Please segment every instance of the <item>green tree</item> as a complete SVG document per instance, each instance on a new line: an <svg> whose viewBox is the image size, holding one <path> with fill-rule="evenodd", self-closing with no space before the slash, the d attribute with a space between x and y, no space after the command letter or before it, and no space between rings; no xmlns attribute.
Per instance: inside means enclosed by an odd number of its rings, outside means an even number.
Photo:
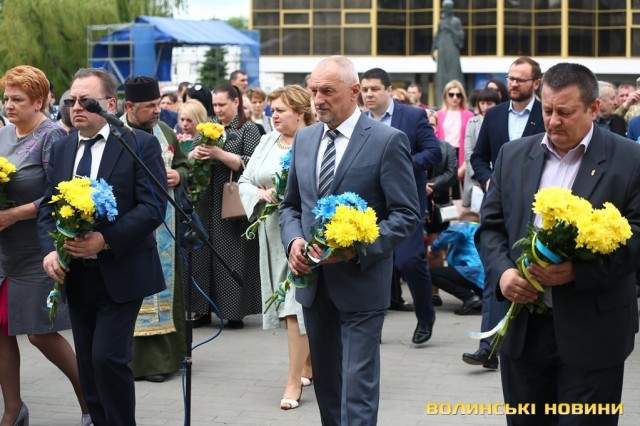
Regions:
<svg viewBox="0 0 640 426"><path fill-rule="evenodd" d="M247 18L240 16L236 16L238 17L230 17L226 22L231 26L237 29L244 30L248 29L248 22Z"/></svg>
<svg viewBox="0 0 640 426"><path fill-rule="evenodd" d="M199 72L200 74L199 81L206 86L212 89L222 84L226 81L226 64L224 56L225 54L225 48L214 46L209 49L205 55L205 61L201 64Z"/></svg>
<svg viewBox="0 0 640 426"><path fill-rule="evenodd" d="M140 14L152 14L169 15L173 7L182 7L185 0L53 0L5 1L0 0L0 37L3 41L0 45L0 75L13 66L24 64L30 64L43 70L55 87L58 95L68 86L71 78L77 69L87 65L87 26L91 25L130 22L132 18Z"/></svg>

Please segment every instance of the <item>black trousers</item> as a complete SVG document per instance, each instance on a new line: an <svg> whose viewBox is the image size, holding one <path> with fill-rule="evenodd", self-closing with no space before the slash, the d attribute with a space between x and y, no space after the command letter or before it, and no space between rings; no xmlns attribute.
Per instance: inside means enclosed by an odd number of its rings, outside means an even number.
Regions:
<svg viewBox="0 0 640 426"><path fill-rule="evenodd" d="M133 334L136 320L142 300L125 303L116 303L108 296L98 265L88 266L75 261L72 268L73 279L67 290L70 315L81 384L94 426L135 426L135 390L133 373L129 366L132 359Z"/></svg>
<svg viewBox="0 0 640 426"><path fill-rule="evenodd" d="M448 266L446 267L437 267L431 269L431 275L433 286L437 287L459 299L464 302L475 295L482 297L482 290L472 282L468 280L463 276L453 267Z"/></svg>
<svg viewBox="0 0 640 426"><path fill-rule="evenodd" d="M590 370L563 363L558 355L552 315L530 315L528 323L526 343L521 358L513 359L503 353L501 355L501 376L505 403L515 406L519 403L536 403L536 415L507 415L507 423L511 426L615 426L618 422L618 415L588 415L554 414L545 415L545 404L573 403L588 404L619 404L621 399L624 364L605 369Z"/></svg>

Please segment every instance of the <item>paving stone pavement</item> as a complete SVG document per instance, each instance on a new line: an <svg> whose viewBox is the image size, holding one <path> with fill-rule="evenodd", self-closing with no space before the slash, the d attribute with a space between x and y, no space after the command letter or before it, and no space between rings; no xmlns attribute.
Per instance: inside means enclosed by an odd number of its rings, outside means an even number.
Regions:
<svg viewBox="0 0 640 426"><path fill-rule="evenodd" d="M422 347L416 348L409 342L416 321L412 313L389 312L383 330L379 424L392 426L419 425L445 426L454 425L505 425L504 417L483 415L427 416L423 409L426 402L500 402L502 397L498 373L466 365L461 360L461 353L475 350L476 343L465 336L464 332L479 329L480 316L455 316L452 311L459 305L453 298L444 295L444 306L438 309L433 339ZM194 358L192 425L288 425L320 424L314 393L310 388L305 388L300 408L282 412L278 406L286 376L287 362L286 330L262 331L260 316L247 317L244 330L225 330L219 338L195 351ZM21 337L22 365L22 394L31 411L31 426L63 426L78 425L80 417L71 386L57 369L29 344L26 338ZM180 376L161 384L136 382L138 424L142 426L170 425L175 426L183 424L183 408ZM627 361L623 394L624 412L619 425L628 426L640 424L640 350L636 350ZM213 327L196 329L195 340L200 341L214 333ZM640 338L636 337L636 346L640 346ZM65 336L70 339L70 332L64 332Z"/></svg>

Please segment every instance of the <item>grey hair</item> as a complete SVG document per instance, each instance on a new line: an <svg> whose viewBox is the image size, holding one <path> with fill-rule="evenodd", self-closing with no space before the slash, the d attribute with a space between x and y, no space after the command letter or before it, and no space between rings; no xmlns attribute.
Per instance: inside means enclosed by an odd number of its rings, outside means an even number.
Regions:
<svg viewBox="0 0 640 426"><path fill-rule="evenodd" d="M599 98L600 97L602 97L604 93L608 90L614 91L613 92L615 96L617 90L613 84L609 82L603 81L598 81Z"/></svg>
<svg viewBox="0 0 640 426"><path fill-rule="evenodd" d="M322 67L332 64L336 65L340 70L340 77L343 82L349 85L358 84L359 82L359 78L358 74L352 61L346 57L338 55L334 55L323 59L316 65L316 69Z"/></svg>

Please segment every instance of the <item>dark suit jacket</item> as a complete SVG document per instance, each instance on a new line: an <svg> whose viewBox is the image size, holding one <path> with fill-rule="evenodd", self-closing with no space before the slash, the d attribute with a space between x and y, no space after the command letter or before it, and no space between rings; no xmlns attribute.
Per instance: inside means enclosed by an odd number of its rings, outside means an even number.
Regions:
<svg viewBox="0 0 640 426"><path fill-rule="evenodd" d="M379 222L380 236L373 244L358 252L359 263L351 262L341 262L320 267L319 275L324 282L296 289L296 299L305 307L310 307L313 303L318 285L326 285L329 296L339 310L347 312L368 311L388 308L390 301L390 290L394 247L416 230L420 221L418 197L415 190L416 186L407 137L400 131L369 118L364 113L359 118L345 152L335 172L330 192L337 195L349 191L357 193L376 211ZM316 169L316 161L324 128L324 123L318 123L300 130L296 133L285 198L280 205L280 221L282 241L287 252L292 239L301 237L310 242L316 220L312 210L318 201Z"/></svg>
<svg viewBox="0 0 640 426"><path fill-rule="evenodd" d="M595 121L598 126L605 128L610 131L617 134L622 136L626 136L627 132L627 124L623 117L613 113L610 117L610 120L608 124L601 124L599 118Z"/></svg>
<svg viewBox="0 0 640 426"><path fill-rule="evenodd" d="M593 136L572 188L574 194L588 199L594 207L601 207L605 201L613 203L630 222L634 235L626 245L601 261L574 264L576 278L574 282L552 288L553 316L556 340L560 358L564 363L588 369L608 368L622 363L634 348L634 335L638 330L638 306L635 292L636 272L640 259L640 145L595 126ZM499 154L489 190L484 200L481 213L482 221L475 238L485 269L488 285L496 285L498 297L503 297L497 284L504 270L513 268L520 251L513 248L514 243L526 234L528 225L533 221L532 202L539 185L546 153L540 143L544 135L535 135L504 145ZM525 310L512 324L504 342L503 351L514 359L520 358L525 342L529 312Z"/></svg>
<svg viewBox="0 0 640 426"><path fill-rule="evenodd" d="M409 139L413 164L414 173L417 186L421 215L425 214L427 207L426 185L427 179L427 169L437 164L441 161L442 155L439 144L431 127L427 122L425 111L419 108L403 104L394 100L394 109L391 122L391 126L405 133Z"/></svg>
<svg viewBox="0 0 640 426"><path fill-rule="evenodd" d="M492 165L495 165L496 159L499 151L502 145L509 141L509 131L508 126L509 108L510 102L503 102L488 110L483 121L478 137L476 145L470 159L471 164L474 171L473 179L477 181L481 184L482 188L486 188L486 182L490 179L492 172ZM529 116L529 121L521 136L524 137L545 132L540 101L536 98Z"/></svg>
<svg viewBox="0 0 640 426"><path fill-rule="evenodd" d="M117 203L118 217L113 223L100 223L96 230L101 232L110 249L98 253L98 265L108 293L113 301L120 303L137 300L163 290L165 285L153 232L163 221L166 208L166 199L160 195L144 172L111 134L106 143L97 178L103 178L112 186ZM58 183L72 178L78 142L77 134L58 140L52 148L48 170L48 185L38 215L38 228L41 247L45 255L54 250L54 242L49 234L55 227L50 200ZM136 140L129 134L125 134L125 139L161 182L166 182L166 174L157 139L151 135L134 129ZM73 270L78 263L72 262L67 281L68 285L91 285L75 281Z"/></svg>

